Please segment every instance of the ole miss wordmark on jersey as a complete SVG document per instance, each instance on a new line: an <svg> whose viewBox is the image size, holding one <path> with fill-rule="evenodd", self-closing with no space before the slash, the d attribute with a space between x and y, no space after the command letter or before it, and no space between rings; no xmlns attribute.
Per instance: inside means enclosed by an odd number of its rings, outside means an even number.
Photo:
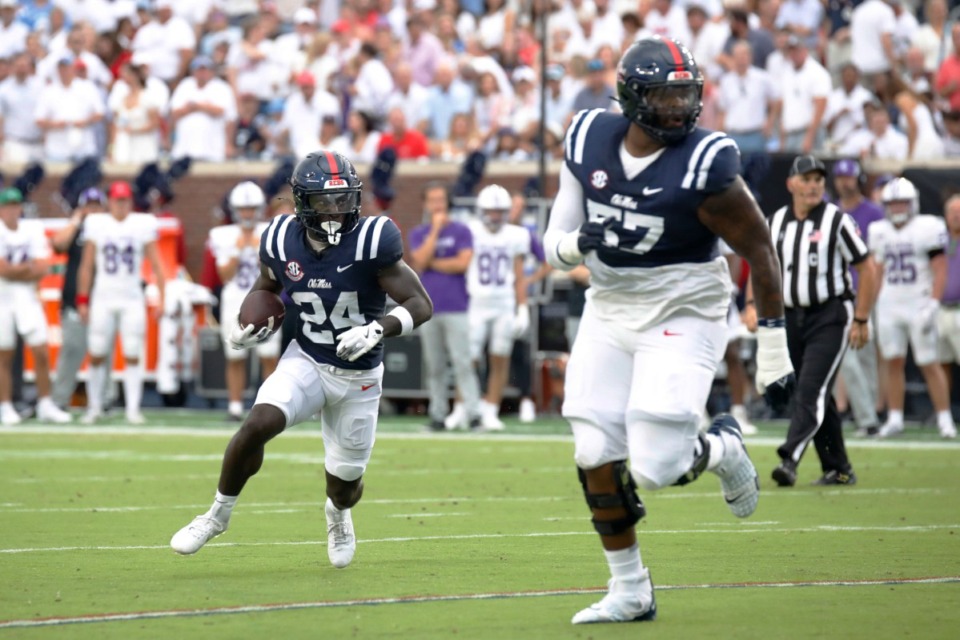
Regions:
<svg viewBox="0 0 960 640"><path fill-rule="evenodd" d="M294 215L276 216L261 238L260 259L273 273L298 308L296 338L302 350L317 362L348 369L373 369L382 362L382 343L353 363L336 356L336 336L350 328L367 324L384 316L386 295L378 285L378 272L400 260L403 254L401 233L388 217L362 217L355 229L343 235L339 245L330 245L319 254L310 247L306 230Z"/></svg>
<svg viewBox="0 0 960 640"><path fill-rule="evenodd" d="M585 212L591 221L615 220L610 230L616 237L616 247L604 246L597 251L598 260L611 267L655 267L680 263L704 263L718 256L716 236L699 221L696 211L707 196L725 190L735 179L740 169L739 152L734 141L722 133L698 128L680 143L663 148L661 155L632 179L625 175L619 152L631 122L621 115L597 109L577 113L569 127L565 141L565 163L583 187Z"/></svg>

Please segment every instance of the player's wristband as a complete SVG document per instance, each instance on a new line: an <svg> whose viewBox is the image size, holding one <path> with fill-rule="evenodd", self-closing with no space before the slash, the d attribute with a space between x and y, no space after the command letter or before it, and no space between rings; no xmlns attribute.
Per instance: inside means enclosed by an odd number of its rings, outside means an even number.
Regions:
<svg viewBox="0 0 960 640"><path fill-rule="evenodd" d="M82 294L77 294L75 297L75 301L76 305L89 305L89 296Z"/></svg>
<svg viewBox="0 0 960 640"><path fill-rule="evenodd" d="M868 319L864 318L860 318L854 317L853 322L859 324L864 325L868 323Z"/></svg>
<svg viewBox="0 0 960 640"><path fill-rule="evenodd" d="M754 306L755 304L755 300L751 299L747 300L746 300L744 304L746 306Z"/></svg>
<svg viewBox="0 0 960 640"><path fill-rule="evenodd" d="M759 327L770 328L785 328L785 317L779 317L777 318L759 318L757 322Z"/></svg>
<svg viewBox="0 0 960 640"><path fill-rule="evenodd" d="M387 315L395 317L400 323L401 327L401 331L399 335L403 336L409 334L413 331L415 323L409 311L404 306L397 306L388 313Z"/></svg>

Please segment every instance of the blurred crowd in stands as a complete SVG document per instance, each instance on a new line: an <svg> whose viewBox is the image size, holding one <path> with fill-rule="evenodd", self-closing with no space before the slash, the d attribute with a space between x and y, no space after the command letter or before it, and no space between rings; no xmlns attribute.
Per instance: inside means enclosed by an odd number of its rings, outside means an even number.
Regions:
<svg viewBox="0 0 960 640"><path fill-rule="evenodd" d="M298 157L320 146L336 148L357 163L371 163L382 148L393 147L401 160L460 160L478 149L491 159L522 160L536 157L541 144L550 158L561 156L564 127L580 108L615 108L616 64L622 48L644 34L664 34L686 43L700 63L706 79L702 126L727 130L747 153L768 151L807 152L902 160L960 156L960 26L957 0L355 0L0 0L0 105L3 162L76 161L93 156L138 166L169 157L208 161ZM546 47L546 65L541 65L541 47ZM546 36L539 34L545 12Z"/></svg>

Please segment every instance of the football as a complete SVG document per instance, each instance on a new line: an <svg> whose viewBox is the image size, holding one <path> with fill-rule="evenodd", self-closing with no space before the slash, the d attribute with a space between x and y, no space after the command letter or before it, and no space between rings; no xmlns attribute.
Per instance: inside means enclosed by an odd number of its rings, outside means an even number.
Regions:
<svg viewBox="0 0 960 640"><path fill-rule="evenodd" d="M264 290L253 290L245 297L239 312L239 322L242 328L252 324L256 327L255 332L265 327L271 332L279 329L283 321L285 313L285 307L280 295Z"/></svg>

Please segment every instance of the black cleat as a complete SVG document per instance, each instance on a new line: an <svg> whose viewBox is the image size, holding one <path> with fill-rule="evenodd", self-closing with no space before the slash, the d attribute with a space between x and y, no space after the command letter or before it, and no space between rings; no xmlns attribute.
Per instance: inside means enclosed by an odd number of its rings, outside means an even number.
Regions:
<svg viewBox="0 0 960 640"><path fill-rule="evenodd" d="M469 430L472 432L480 432L484 431L481 421L479 417L474 417L469 420Z"/></svg>
<svg viewBox="0 0 960 640"><path fill-rule="evenodd" d="M446 431L445 423L441 420L431 420L427 426L426 424L425 430L429 432L442 432Z"/></svg>
<svg viewBox="0 0 960 640"><path fill-rule="evenodd" d="M854 485L858 482L855 474L852 470L846 473L831 470L823 475L822 477L812 483L813 486L846 485Z"/></svg>
<svg viewBox="0 0 960 640"><path fill-rule="evenodd" d="M773 470L771 476L778 486L783 487L791 487L795 485L797 479L796 464L791 460L782 460L780 465Z"/></svg>

